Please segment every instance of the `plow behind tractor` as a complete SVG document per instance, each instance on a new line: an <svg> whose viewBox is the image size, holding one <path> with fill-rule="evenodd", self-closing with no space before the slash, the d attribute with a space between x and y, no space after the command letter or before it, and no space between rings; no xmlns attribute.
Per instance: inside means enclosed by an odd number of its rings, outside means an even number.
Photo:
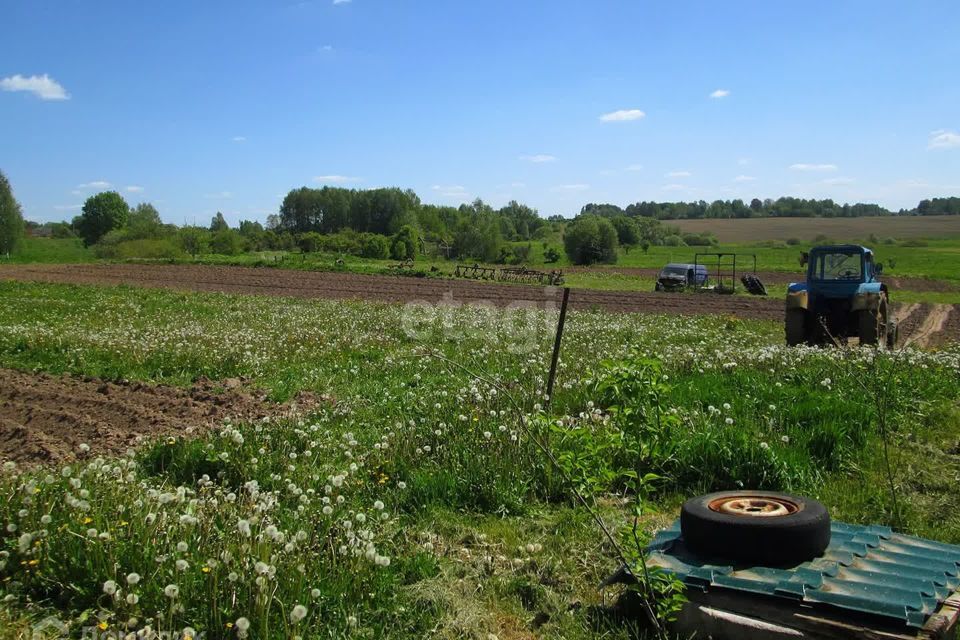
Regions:
<svg viewBox="0 0 960 640"><path fill-rule="evenodd" d="M457 265L454 272L454 277L510 282L558 286L563 284L564 280L562 272L558 270L547 272L529 269L523 266L508 268L498 268L484 267L476 264L471 266L465 265Z"/></svg>

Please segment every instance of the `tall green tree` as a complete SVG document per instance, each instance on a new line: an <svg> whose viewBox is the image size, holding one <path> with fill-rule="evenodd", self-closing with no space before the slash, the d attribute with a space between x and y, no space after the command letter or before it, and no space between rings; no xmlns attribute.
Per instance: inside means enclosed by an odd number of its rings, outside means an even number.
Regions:
<svg viewBox="0 0 960 640"><path fill-rule="evenodd" d="M14 197L10 183L4 174L0 171L0 254L8 255L12 252L23 236L25 226L20 205Z"/></svg>
<svg viewBox="0 0 960 640"><path fill-rule="evenodd" d="M228 230L229 226L222 213L218 211L212 219L210 227L210 231L215 233L221 231Z"/></svg>
<svg viewBox="0 0 960 640"><path fill-rule="evenodd" d="M115 229L120 229L126 226L129 215L129 207L120 194L114 191L100 193L89 197L83 206L82 213L76 220L77 231L87 247L94 244L107 233Z"/></svg>
<svg viewBox="0 0 960 640"><path fill-rule="evenodd" d="M636 245L640 242L640 230L637 223L634 219L623 215L612 217L610 220L617 232L619 245L626 247L632 247Z"/></svg>
<svg viewBox="0 0 960 640"><path fill-rule="evenodd" d="M617 259L618 238L616 230L609 220L593 215L579 216L567 228L564 235L564 243L566 252L572 263L579 265L588 265L596 263L615 263Z"/></svg>
<svg viewBox="0 0 960 640"><path fill-rule="evenodd" d="M157 210L151 203L141 203L132 209L128 217L127 230L125 234L126 239L130 240L143 239L153 239L160 238L164 233L164 227Z"/></svg>

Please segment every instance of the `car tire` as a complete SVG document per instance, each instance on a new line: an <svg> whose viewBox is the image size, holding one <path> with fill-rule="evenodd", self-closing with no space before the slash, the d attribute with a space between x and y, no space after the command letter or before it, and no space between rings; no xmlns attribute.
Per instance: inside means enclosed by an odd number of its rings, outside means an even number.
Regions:
<svg viewBox="0 0 960 640"><path fill-rule="evenodd" d="M774 492L740 490L713 493L688 500L682 507L680 517L682 536L686 548L699 556L728 561L779 567L793 566L820 556L829 544L831 535L829 514L823 504L809 498Z"/></svg>

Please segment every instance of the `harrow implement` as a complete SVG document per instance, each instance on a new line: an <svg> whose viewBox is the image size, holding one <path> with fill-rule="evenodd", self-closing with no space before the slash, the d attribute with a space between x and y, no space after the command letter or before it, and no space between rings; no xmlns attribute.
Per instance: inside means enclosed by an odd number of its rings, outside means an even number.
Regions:
<svg viewBox="0 0 960 640"><path fill-rule="evenodd" d="M504 268L500 269L481 266L477 264L471 266L467 265L456 265L454 273L455 277L522 283L539 284L557 286L562 285L564 281L562 271L543 272L522 267Z"/></svg>

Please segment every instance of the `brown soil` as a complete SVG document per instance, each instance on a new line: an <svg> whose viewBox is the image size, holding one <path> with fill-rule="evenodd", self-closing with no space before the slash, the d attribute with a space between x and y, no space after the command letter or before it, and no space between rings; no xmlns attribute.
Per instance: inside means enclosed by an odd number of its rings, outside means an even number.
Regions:
<svg viewBox="0 0 960 640"><path fill-rule="evenodd" d="M9 279L81 284L121 284L189 290L315 298L371 300L394 302L423 301L433 303L448 301L461 303L488 302L501 306L516 304L557 304L559 297L558 290L532 286L501 284L469 280L421 278L330 272L314 272L260 268L177 265L26 265L0 266L0 280ZM710 293L673 295L650 292L624 292L577 289L571 292L570 303L573 308L614 311L696 315L715 314L774 320L782 318L784 305L781 300L718 295Z"/></svg>
<svg viewBox="0 0 960 640"><path fill-rule="evenodd" d="M219 384L201 380L189 389L134 383L115 383L89 378L35 374L0 368L0 459L26 463L59 462L80 456L123 452L143 439L185 433L218 425L226 419L248 420L305 410L316 404L317 398L303 394L295 402L284 404L270 403L263 395L239 380L229 380ZM80 453L79 446L85 443L91 448L88 454Z"/></svg>
<svg viewBox="0 0 960 640"><path fill-rule="evenodd" d="M950 305L937 304L929 306L929 310L917 328L909 335L902 338L903 343L920 347L930 346L938 343L943 339L948 318L952 313L954 308Z"/></svg>
<svg viewBox="0 0 960 640"><path fill-rule="evenodd" d="M916 277L884 276L883 281L887 283L895 296L896 290L905 290L919 292L960 292L960 283L944 280L939 280ZM650 268L628 267L569 267L564 269L564 273L608 273L642 277L653 279L658 275L660 269ZM768 288L780 286L784 287L790 283L804 280L804 274L800 272L793 273L789 272L761 271L755 273Z"/></svg>
<svg viewBox="0 0 960 640"><path fill-rule="evenodd" d="M187 290L331 299L370 300L392 302L422 301L426 302L491 303L497 305L558 305L559 289L455 279L439 279L329 272L315 272L262 268L177 265L121 265L20 265L0 266L0 280L8 279L77 284L127 285ZM605 291L575 288L570 295L570 305L577 309L599 309L608 311L695 315L711 314L777 321L783 320L783 300L779 297L725 296L707 292L695 294ZM908 305L910 313L899 312L903 317L900 339L905 340L923 327L923 344L934 345L960 339L960 320L957 313L958 305L941 305L946 320L923 324L936 305L922 304L918 306ZM776 273L785 283L793 278L790 274ZM619 268L626 273L643 271Z"/></svg>

